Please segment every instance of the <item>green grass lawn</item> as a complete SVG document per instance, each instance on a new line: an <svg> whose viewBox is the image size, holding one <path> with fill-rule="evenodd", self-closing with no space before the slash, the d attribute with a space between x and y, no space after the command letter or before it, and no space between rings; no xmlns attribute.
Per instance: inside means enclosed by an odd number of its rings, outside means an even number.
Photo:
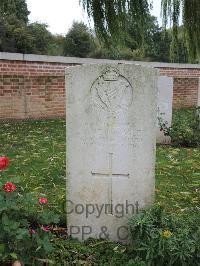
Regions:
<svg viewBox="0 0 200 266"><path fill-rule="evenodd" d="M46 193L50 201L51 205L63 212L63 207L65 200L65 169L66 147L65 120L48 120L46 121L30 121L14 123L1 123L0 130L0 155L6 155L11 159L10 166L5 174L9 176L20 176L22 181L23 188L30 191L35 191L39 193ZM196 206L199 202L200 172L200 148L175 148L167 146L158 146L156 160L156 202L160 203L170 210L179 210L191 206Z"/></svg>
<svg viewBox="0 0 200 266"><path fill-rule="evenodd" d="M65 120L48 120L46 121L32 121L5 123L1 122L0 129L0 155L6 155L11 159L10 166L4 173L8 176L20 176L23 189L29 191L33 191L39 194L43 193L46 194L49 200L49 204L61 214L63 223L65 220L65 166L66 152L65 129ZM156 160L156 202L164 206L169 211L174 212L178 212L190 207L199 206L200 198L200 148L175 148L167 146L158 146ZM69 256L72 261L80 260L80 264L65 264L57 262L57 265L81 265L81 261L89 261L87 265L91 265L94 255L98 265L119 265L119 256L121 262L125 260L124 256L129 259L130 254L123 251L122 247L113 243L101 242L90 243L87 245L83 245L77 242L60 240L57 244L58 248L55 254L61 260L65 261ZM64 247L65 253L61 252Z"/></svg>
<svg viewBox="0 0 200 266"><path fill-rule="evenodd" d="M47 121L29 121L14 123L1 123L0 130L0 155L7 155L10 159L10 167L3 173L9 176L19 176L21 179L21 186L27 191L32 191L41 194L46 194L49 200L49 204L63 214L65 206L65 187L66 189L65 180L65 157L66 153L65 128L65 120L49 120Z"/></svg>

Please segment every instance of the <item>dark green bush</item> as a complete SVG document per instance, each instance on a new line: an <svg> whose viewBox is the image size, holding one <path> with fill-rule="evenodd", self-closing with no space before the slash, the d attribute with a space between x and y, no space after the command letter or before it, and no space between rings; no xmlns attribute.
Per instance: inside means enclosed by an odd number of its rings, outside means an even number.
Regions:
<svg viewBox="0 0 200 266"><path fill-rule="evenodd" d="M168 265L180 266L189 265L199 265L200 257L200 223L199 208L188 210L180 214L167 214L162 207L156 206L151 209L140 213L132 218L130 222L130 229L133 242L133 248L137 255L146 262L146 265L152 266L163 265L161 266Z"/></svg>
<svg viewBox="0 0 200 266"><path fill-rule="evenodd" d="M162 122L162 117L159 119L160 125L161 130L165 133L164 134L171 137L173 147L174 146L195 147L196 147L200 146L200 108L194 108L190 109L185 109L173 110L173 115L172 126L168 127L167 123L163 121Z"/></svg>

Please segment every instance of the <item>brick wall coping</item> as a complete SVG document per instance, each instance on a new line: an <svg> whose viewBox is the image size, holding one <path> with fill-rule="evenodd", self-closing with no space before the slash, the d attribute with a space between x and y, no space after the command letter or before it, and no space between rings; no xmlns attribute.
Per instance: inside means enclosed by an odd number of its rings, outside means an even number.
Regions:
<svg viewBox="0 0 200 266"><path fill-rule="evenodd" d="M159 68L170 68L191 69L200 69L200 64L185 64L171 63L153 62L135 61L117 60L101 59L83 58L73 57L55 56L39 55L31 54L9 53L4 52L0 52L0 60L6 60L21 61L42 62L56 63L67 64L90 64L111 63L121 63L136 64Z"/></svg>

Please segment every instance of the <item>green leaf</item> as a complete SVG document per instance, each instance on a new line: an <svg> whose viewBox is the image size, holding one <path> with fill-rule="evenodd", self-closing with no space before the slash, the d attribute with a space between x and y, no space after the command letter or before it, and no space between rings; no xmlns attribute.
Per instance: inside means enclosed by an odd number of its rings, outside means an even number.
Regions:
<svg viewBox="0 0 200 266"><path fill-rule="evenodd" d="M4 213L2 217L2 224L6 225L7 227L9 224L9 220L8 216Z"/></svg>
<svg viewBox="0 0 200 266"><path fill-rule="evenodd" d="M0 246L0 253L3 253L5 249L5 244L1 243Z"/></svg>
<svg viewBox="0 0 200 266"><path fill-rule="evenodd" d="M16 253L10 253L10 256L14 259L18 259L18 257Z"/></svg>

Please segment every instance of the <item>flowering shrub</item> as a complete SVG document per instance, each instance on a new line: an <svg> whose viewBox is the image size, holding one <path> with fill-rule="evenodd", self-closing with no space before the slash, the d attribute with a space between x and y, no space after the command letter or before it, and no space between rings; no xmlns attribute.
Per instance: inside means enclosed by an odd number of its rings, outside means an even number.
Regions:
<svg viewBox="0 0 200 266"><path fill-rule="evenodd" d="M162 207L158 206L154 206L152 209L144 211L134 216L130 221L130 230L133 243L133 250L138 255L140 259L144 260L147 263L144 265L190 265L197 266L200 258L200 222L199 209L197 208L185 210L183 213L177 214L179 213L170 214L166 213Z"/></svg>
<svg viewBox="0 0 200 266"><path fill-rule="evenodd" d="M170 136L172 141L172 145L177 146L192 147L196 147L200 146L200 108L198 107L199 108L187 109L173 110L173 118L172 125L170 128L166 121L164 121L162 116L163 114L161 113L158 119L160 129L166 136Z"/></svg>
<svg viewBox="0 0 200 266"><path fill-rule="evenodd" d="M52 233L53 225L59 222L59 216L52 211L48 203L48 199L43 194L39 197L34 193L24 193L24 189L20 185L20 178L16 177L7 177L6 170L5 170L8 166L10 160L6 157L0 157L0 264L19 260L23 261L27 265L40 265L40 261L46 261L47 256L53 249L52 243L53 235Z"/></svg>

